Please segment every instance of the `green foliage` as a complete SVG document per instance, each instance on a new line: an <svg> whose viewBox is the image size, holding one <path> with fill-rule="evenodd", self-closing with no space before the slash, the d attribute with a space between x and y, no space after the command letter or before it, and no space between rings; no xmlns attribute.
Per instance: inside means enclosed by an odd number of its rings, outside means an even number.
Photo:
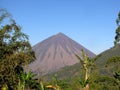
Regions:
<svg viewBox="0 0 120 90"><path fill-rule="evenodd" d="M40 81L40 86L41 90L44 90L44 86L42 81Z"/></svg>
<svg viewBox="0 0 120 90"><path fill-rule="evenodd" d="M119 80L120 83L120 71L115 71L114 77L118 80Z"/></svg>
<svg viewBox="0 0 120 90"><path fill-rule="evenodd" d="M118 14L118 18L116 20L116 24L119 25L120 23L120 11Z"/></svg>
<svg viewBox="0 0 120 90"><path fill-rule="evenodd" d="M82 58L77 55L75 56L79 59L77 60L80 60L80 62L83 67L83 68L85 71L88 70L88 73L91 73L91 70L95 68L95 63L94 63L97 59L97 57L93 58L88 57L82 49Z"/></svg>
<svg viewBox="0 0 120 90"><path fill-rule="evenodd" d="M52 86L55 86L56 90L60 90L58 89L60 88L58 84L57 74L54 74L53 79L54 85Z"/></svg>
<svg viewBox="0 0 120 90"><path fill-rule="evenodd" d="M90 87L91 85L90 90L119 90L119 83L114 77L108 76L102 76L98 74L95 74L91 77L90 82Z"/></svg>
<svg viewBox="0 0 120 90"><path fill-rule="evenodd" d="M64 89L69 87L69 84L64 80L59 80L58 83L59 86Z"/></svg>
<svg viewBox="0 0 120 90"><path fill-rule="evenodd" d="M114 71L113 69L114 75L113 76L116 80L117 81L120 83L120 68L119 70L120 62L120 57L119 56L115 56L109 59L108 60L106 64L106 66L110 66L108 67L113 66L114 67Z"/></svg>
<svg viewBox="0 0 120 90"><path fill-rule="evenodd" d="M109 71L112 71L110 72L115 73L116 76L119 71L120 65L120 57L119 56L115 56L110 58L109 58L106 63L105 65Z"/></svg>
<svg viewBox="0 0 120 90"><path fill-rule="evenodd" d="M119 57L120 55L120 45L119 44L101 53L99 58L97 59L95 63L96 63L98 71L97 69L97 71L101 73L99 74L106 75L113 75L113 70L115 70L115 66L117 68L116 66L118 66L118 69L120 67L119 62L117 63L110 63L112 64L109 63L110 61L109 62L107 61L114 57ZM120 60L115 59L118 61ZM108 63L110 64L107 64Z"/></svg>
<svg viewBox="0 0 120 90"><path fill-rule="evenodd" d="M108 62L107 60L106 65L108 65L113 63L116 64L114 63L119 63L120 65L120 56L115 56L113 57L108 59Z"/></svg>
<svg viewBox="0 0 120 90"><path fill-rule="evenodd" d="M33 74L33 73L29 71L28 73L21 72L19 75L19 83L18 88L20 88L20 90L30 89L34 89L39 90L40 89L40 85L38 79L35 79L36 74Z"/></svg>
<svg viewBox="0 0 120 90"><path fill-rule="evenodd" d="M8 17L9 15L10 14L6 11L2 9L0 9L0 67L1 65L0 72L0 87L4 87L3 86L5 83L8 87L13 89L17 84L19 80L18 72L15 71L20 71L17 69L23 68L21 67L29 64L27 63L29 63L35 59L34 54L32 50L31 46L28 40L28 36L25 34L21 32L21 30L20 26L18 26L15 22L15 21ZM7 21L9 22L6 24L5 24L1 22L7 18L10 19L11 22Z"/></svg>
<svg viewBox="0 0 120 90"><path fill-rule="evenodd" d="M115 42L114 40L114 45L117 45L120 41L120 11L118 14L118 18L116 19L116 23L118 27L117 27L116 31Z"/></svg>
<svg viewBox="0 0 120 90"><path fill-rule="evenodd" d="M1 89L2 90L9 90L7 85L5 84L4 84Z"/></svg>
<svg viewBox="0 0 120 90"><path fill-rule="evenodd" d="M1 25L5 18L9 18L11 21L11 15L4 9L0 8L0 25Z"/></svg>
<svg viewBox="0 0 120 90"><path fill-rule="evenodd" d="M58 83L57 74L54 74L54 76L52 78L54 85Z"/></svg>
<svg viewBox="0 0 120 90"><path fill-rule="evenodd" d="M86 86L89 82L88 78L87 80L80 79L79 83L81 84L82 88L86 87Z"/></svg>
<svg viewBox="0 0 120 90"><path fill-rule="evenodd" d="M87 56L83 50L82 51L82 58L77 55L76 56L80 61L82 65L84 70L85 70L85 77L84 75L85 79L84 80L80 80L80 84L81 84L84 89L85 87L85 90L88 90L89 88L89 81L88 83L92 70L94 69L95 65L94 63L96 59L94 58L92 59Z"/></svg>

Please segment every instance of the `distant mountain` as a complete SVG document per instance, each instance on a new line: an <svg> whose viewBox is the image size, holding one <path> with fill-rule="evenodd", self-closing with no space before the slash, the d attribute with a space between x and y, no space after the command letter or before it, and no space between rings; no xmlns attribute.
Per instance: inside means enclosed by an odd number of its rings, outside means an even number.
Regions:
<svg viewBox="0 0 120 90"><path fill-rule="evenodd" d="M33 72L34 72L40 75L44 75L49 73L54 72L58 70L63 67L67 66L71 66L79 62L80 61L76 58L75 54L79 54L80 57L82 48L89 57L93 57L96 55L84 47L73 40L62 33L57 33L59 34L50 37L43 41L39 43L34 46L33 45L33 49L34 51L36 56L36 60L29 65L29 69Z"/></svg>

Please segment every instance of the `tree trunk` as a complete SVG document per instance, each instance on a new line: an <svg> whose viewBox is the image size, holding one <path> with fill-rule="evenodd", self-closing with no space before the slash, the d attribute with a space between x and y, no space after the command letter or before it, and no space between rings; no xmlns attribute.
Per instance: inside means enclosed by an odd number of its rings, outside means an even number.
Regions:
<svg viewBox="0 0 120 90"><path fill-rule="evenodd" d="M85 81L87 81L89 77L89 72L87 68L85 68ZM87 84L84 88L84 90L89 90L89 84Z"/></svg>

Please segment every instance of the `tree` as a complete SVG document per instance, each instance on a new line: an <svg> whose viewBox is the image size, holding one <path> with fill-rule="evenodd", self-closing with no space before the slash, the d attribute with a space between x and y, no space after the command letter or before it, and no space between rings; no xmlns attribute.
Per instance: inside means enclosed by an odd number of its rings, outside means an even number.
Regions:
<svg viewBox="0 0 120 90"><path fill-rule="evenodd" d="M31 46L29 42L28 37L27 35L21 32L21 27L18 25L16 23L11 17L11 16L6 10L2 9L0 9L0 87L4 86L2 85L7 85L8 87L13 89L17 84L19 80L19 75L18 75L22 70L23 72L23 66L29 65L27 64L29 63L35 59L34 52L32 50ZM4 21L5 19L5 23Z"/></svg>
<svg viewBox="0 0 120 90"><path fill-rule="evenodd" d="M83 66L84 71L85 69L85 76L84 80L80 81L81 85L83 86L85 90L89 90L89 82L88 82L90 75L91 71L95 65L94 62L96 59L89 58L85 53L83 49L82 51L82 58L77 55L76 56L80 61L82 66Z"/></svg>
<svg viewBox="0 0 120 90"><path fill-rule="evenodd" d="M114 45L118 45L116 44L120 43L120 11L118 14L118 18L116 19L116 23L118 27L117 27L116 31L115 42L114 40Z"/></svg>

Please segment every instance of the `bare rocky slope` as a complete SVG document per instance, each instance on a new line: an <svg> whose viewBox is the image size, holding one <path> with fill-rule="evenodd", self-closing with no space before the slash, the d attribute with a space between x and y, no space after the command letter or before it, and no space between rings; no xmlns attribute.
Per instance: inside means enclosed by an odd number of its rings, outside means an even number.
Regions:
<svg viewBox="0 0 120 90"><path fill-rule="evenodd" d="M67 66L71 66L79 62L80 61L76 58L75 54L78 54L80 57L82 48L89 57L93 57L96 55L89 50L84 47L73 40L62 33L58 33L57 35L54 35L35 45L33 47L34 53L35 51L36 60L29 65L29 69L33 72L37 73L39 75L44 75L49 73L54 72L58 70L63 67Z"/></svg>

